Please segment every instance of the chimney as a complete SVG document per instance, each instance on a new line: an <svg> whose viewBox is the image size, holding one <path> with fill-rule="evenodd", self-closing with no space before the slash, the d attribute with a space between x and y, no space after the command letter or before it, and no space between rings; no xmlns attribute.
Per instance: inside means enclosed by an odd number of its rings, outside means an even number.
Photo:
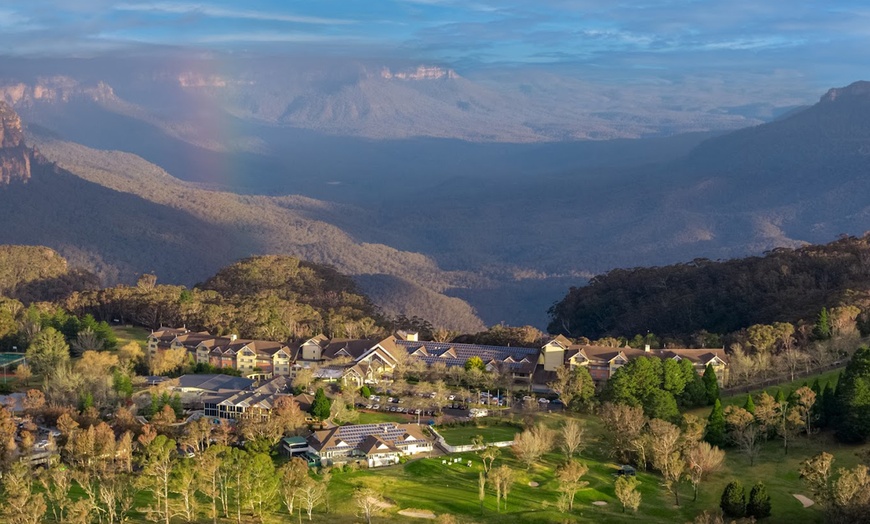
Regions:
<svg viewBox="0 0 870 524"><path fill-rule="evenodd" d="M411 341L415 342L419 341L419 333L414 331L400 330L397 334L399 339L406 341Z"/></svg>
<svg viewBox="0 0 870 524"><path fill-rule="evenodd" d="M644 351L645 353L649 353L651 352L651 348L649 344L646 344L644 347Z"/></svg>
<svg viewBox="0 0 870 524"><path fill-rule="evenodd" d="M237 340L238 336L237 334L230 334L229 337L230 341L233 342Z"/></svg>

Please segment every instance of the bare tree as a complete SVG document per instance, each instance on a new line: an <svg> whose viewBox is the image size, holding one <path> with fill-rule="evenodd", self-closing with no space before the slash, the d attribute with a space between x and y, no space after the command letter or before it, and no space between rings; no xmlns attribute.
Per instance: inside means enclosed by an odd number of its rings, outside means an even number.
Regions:
<svg viewBox="0 0 870 524"><path fill-rule="evenodd" d="M2 483L5 494L4 501L0 509L0 513L4 517L4 521L13 524L39 524L47 510L43 494L39 493L34 494L32 489L33 475L28 466L20 462L13 465L11 469L3 475Z"/></svg>
<svg viewBox="0 0 870 524"><path fill-rule="evenodd" d="M798 408L789 404L786 399L776 405L776 425L775 427L777 435L783 440L784 450L788 455L789 447L789 443L796 437L798 432L804 425L800 412Z"/></svg>
<svg viewBox="0 0 870 524"><path fill-rule="evenodd" d="M575 497L577 492L586 487L589 483L580 479L588 472L588 466L570 458L568 462L557 470L556 476L560 483L559 490L564 493L567 511L572 511Z"/></svg>
<svg viewBox="0 0 870 524"><path fill-rule="evenodd" d="M44 492L49 504L55 521L59 522L63 522L66 514L66 509L70 502L68 496L72 484L70 470L64 467L53 466L44 472L40 477L40 481L44 489Z"/></svg>
<svg viewBox="0 0 870 524"><path fill-rule="evenodd" d="M560 446L566 456L566 459L570 459L576 454L581 453L584 446L584 438L585 428L578 420L571 418L566 419L559 432L560 442Z"/></svg>
<svg viewBox="0 0 870 524"><path fill-rule="evenodd" d="M169 439L163 435L157 435L145 449L143 453L143 468L142 473L137 479L143 489L150 492L154 501L153 505L144 510L157 520L162 520L165 524L169 524L172 514L170 507L170 488L172 471L174 462L173 457L176 445L174 440Z"/></svg>
<svg viewBox="0 0 870 524"><path fill-rule="evenodd" d="M504 507L506 510L508 496L515 479L515 472L505 465L502 465L491 472L489 479L496 489L497 499L497 510L501 510L500 500L504 500Z"/></svg>
<svg viewBox="0 0 870 524"><path fill-rule="evenodd" d="M599 416L608 434L609 448L613 454L623 461L628 460L634 447L632 443L640 434L647 422L641 407L635 407L624 404L617 404L606 402L599 408Z"/></svg>
<svg viewBox="0 0 870 524"><path fill-rule="evenodd" d="M728 406L725 411L726 424L728 428L728 437L731 442L742 450L746 454L750 461L750 465L754 465L754 462L760 452L763 439L763 434L753 415L744 409L733 406Z"/></svg>
<svg viewBox="0 0 870 524"><path fill-rule="evenodd" d="M363 488L355 491L353 498L356 505L361 512L367 524L371 524L373 516L378 514L387 506L382 497L375 490L368 488Z"/></svg>
<svg viewBox="0 0 870 524"><path fill-rule="evenodd" d="M99 486L99 500L108 524L113 524L125 522L129 513L133 509L135 492L132 479L126 476L116 473L102 476Z"/></svg>
<svg viewBox="0 0 870 524"><path fill-rule="evenodd" d="M517 435L514 440L513 450L518 459L529 468L541 458L544 454L549 452L553 447L555 433L541 423L535 426Z"/></svg>
<svg viewBox="0 0 870 524"><path fill-rule="evenodd" d="M282 501L290 514L293 514L295 503L299 496L298 491L309 477L308 473L309 469L308 465L304 459L298 457L294 457L280 468L279 472L281 479L281 484L280 484Z"/></svg>
<svg viewBox="0 0 870 524"><path fill-rule="evenodd" d="M666 489L675 496L676 505L680 505L679 494L679 483L682 477L685 466L681 453L682 437L680 429L671 423L658 419L652 419L649 423L649 433L651 437L653 455L652 460L653 466L662 473Z"/></svg>
<svg viewBox="0 0 870 524"><path fill-rule="evenodd" d="M685 453L686 467L694 492L694 496L693 501L696 501L700 484L708 474L719 470L724 462L725 452L714 446L702 441L697 443Z"/></svg>
<svg viewBox="0 0 870 524"><path fill-rule="evenodd" d="M326 490L324 485L309 477L303 483L297 491L301 505L306 509L309 521L312 520L312 514L314 509L323 502Z"/></svg>

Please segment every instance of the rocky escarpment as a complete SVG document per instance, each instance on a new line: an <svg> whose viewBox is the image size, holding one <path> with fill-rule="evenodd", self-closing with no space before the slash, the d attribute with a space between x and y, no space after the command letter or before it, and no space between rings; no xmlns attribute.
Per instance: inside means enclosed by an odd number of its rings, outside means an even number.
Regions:
<svg viewBox="0 0 870 524"><path fill-rule="evenodd" d="M837 101L839 99L854 97L862 97L866 99L870 94L870 81L857 81L845 87L839 88L831 88L826 94L821 97L820 102L824 103Z"/></svg>
<svg viewBox="0 0 870 524"><path fill-rule="evenodd" d="M23 139L22 125L19 117L6 103L0 102L0 185L6 185L14 181L21 181L25 182L31 178L31 165L35 152L26 146Z"/></svg>

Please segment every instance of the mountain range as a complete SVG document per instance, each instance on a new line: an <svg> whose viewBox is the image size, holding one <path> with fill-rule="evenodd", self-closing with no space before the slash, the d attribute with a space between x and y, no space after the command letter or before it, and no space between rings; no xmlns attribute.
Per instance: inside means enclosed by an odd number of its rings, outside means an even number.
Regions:
<svg viewBox="0 0 870 524"><path fill-rule="evenodd" d="M129 281L143 271L156 271L163 280L191 285L233 260L258 253L286 253L333 266L355 277L365 291L389 312L424 316L435 324L468 331L499 322L544 326L547 308L572 286L611 268L667 264L697 258L721 259L831 240L841 233L860 234L867 228L870 156L870 94L865 81L827 92L815 106L795 108L789 96L769 122L732 114L714 124L627 130L618 116L606 120L609 130L566 107L560 118L526 107L503 93L511 90L438 67L352 65L320 70L280 68L266 81L255 75L257 67L183 75L180 67L140 69L138 75L101 78L103 68L57 67L55 76L40 75L17 63L17 76L3 83L2 97L22 115L27 141L37 146L28 177L20 164L3 171L4 189L0 189L1 243L44 244L57 249L73 263L94 269L106 282ZM521 126L527 108L556 127L576 121L570 133L538 133L539 124ZM516 119L498 117L498 127L475 111L498 115L494 106L515 107ZM584 125L599 126L600 135L582 134ZM19 154L4 141L2 159ZM624 138L576 141L590 136ZM682 110L679 117L691 120L691 111ZM546 98L525 94L543 105Z"/></svg>

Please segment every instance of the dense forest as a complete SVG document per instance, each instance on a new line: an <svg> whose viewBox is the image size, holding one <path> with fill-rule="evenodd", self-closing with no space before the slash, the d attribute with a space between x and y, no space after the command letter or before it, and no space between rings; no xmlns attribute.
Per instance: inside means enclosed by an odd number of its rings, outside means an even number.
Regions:
<svg viewBox="0 0 870 524"><path fill-rule="evenodd" d="M687 339L703 330L722 334L734 332L752 325L815 319L821 307L856 306L863 311L870 300L870 234L859 237L845 237L824 245L813 245L795 249L779 248L762 256L722 261L697 259L687 263L661 267L617 269L593 278L585 287L572 287L566 296L550 309L549 331L575 337L598 337L651 332L661 335Z"/></svg>
<svg viewBox="0 0 870 524"><path fill-rule="evenodd" d="M152 328L185 325L192 330L203 330L222 335L233 333L243 337L282 341L299 339L322 333L332 336L362 337L382 332L384 326L379 312L363 294L358 291L352 279L329 267L301 261L290 256L263 256L249 258L223 268L205 282L191 289L181 286L158 284L157 276L148 274L142 276L135 286L120 285L99 290L73 293L62 304L65 309L77 315L92 314L97 320L115 320L134 323Z"/></svg>
<svg viewBox="0 0 870 524"><path fill-rule="evenodd" d="M221 335L233 333L248 338L288 341L324 333L329 336L366 337L386 333L393 326L356 286L352 279L327 266L306 262L287 256L252 257L227 266L203 283L192 288L160 284L155 274L142 275L135 286L99 287L95 276L79 270L69 270L65 259L50 249L38 246L0 246L0 346L7 350L13 346L25 347L17 335L17 320L28 311L37 317L55 319L49 324L66 333L68 340L74 340L79 329L63 328L69 318L90 318L98 322L131 323L154 329L163 326L185 326L194 330L205 330Z"/></svg>
<svg viewBox="0 0 870 524"><path fill-rule="evenodd" d="M37 301L49 301L64 297L75 291L98 289L100 280L94 275L84 270L76 268L69 268L66 260L52 249L40 246L0 245L0 295L16 299L26 303Z"/></svg>

